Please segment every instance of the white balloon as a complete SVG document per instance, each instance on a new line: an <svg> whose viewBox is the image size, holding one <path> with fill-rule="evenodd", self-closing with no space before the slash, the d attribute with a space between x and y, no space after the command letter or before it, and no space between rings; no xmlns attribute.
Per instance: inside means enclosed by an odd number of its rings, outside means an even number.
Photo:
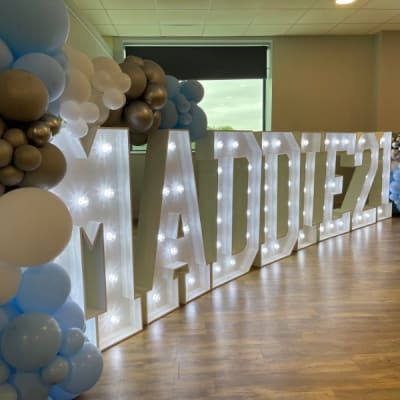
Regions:
<svg viewBox="0 0 400 400"><path fill-rule="evenodd" d="M68 59L69 65L73 66L80 70L90 80L94 72L94 68L93 64L91 60L87 55L80 51L72 48L67 45L64 50L65 54L66 54Z"/></svg>
<svg viewBox="0 0 400 400"><path fill-rule="evenodd" d="M0 197L0 253L1 261L8 265L23 266L36 266L49 262L59 255L68 243L72 232L72 218L63 201L54 194L48 191L36 188L21 188L9 192Z"/></svg>
<svg viewBox="0 0 400 400"><path fill-rule="evenodd" d="M125 105L126 99L125 95L119 91L120 90L114 88L110 88L105 91L103 95L103 101L105 106L111 110L116 110L121 108Z"/></svg>
<svg viewBox="0 0 400 400"><path fill-rule="evenodd" d="M95 71L105 71L111 76L115 75L116 76L120 74L121 70L119 66L113 59L106 57L98 57L94 59L93 58L93 63Z"/></svg>
<svg viewBox="0 0 400 400"><path fill-rule="evenodd" d="M130 78L129 75L125 74L126 73L122 73L115 79L116 81L116 86L122 93L126 93L130 88L132 83Z"/></svg>
<svg viewBox="0 0 400 400"><path fill-rule="evenodd" d="M91 102L88 102L81 105L81 113L82 117L86 122L91 123L95 123L98 119L100 115L100 113L99 109L97 105Z"/></svg>
<svg viewBox="0 0 400 400"><path fill-rule="evenodd" d="M79 105L76 101L70 100L65 100L67 101L62 101L60 107L60 117L66 121L71 121L78 120L81 116L81 110Z"/></svg>
<svg viewBox="0 0 400 400"><path fill-rule="evenodd" d="M99 70L101 71L95 71L94 75L92 77L91 82L94 88L99 91L103 92L108 88L112 87L113 85L113 81L109 73L105 71Z"/></svg>
<svg viewBox="0 0 400 400"><path fill-rule="evenodd" d="M62 100L74 100L80 103L83 103L89 100L92 90L90 82L86 76L78 69L74 67L69 67L67 72L68 76L68 83L64 92L62 96Z"/></svg>
<svg viewBox="0 0 400 400"><path fill-rule="evenodd" d="M18 267L11 266L4 264L0 266L0 305L6 303L15 297L18 290L21 278L21 269Z"/></svg>
<svg viewBox="0 0 400 400"><path fill-rule="evenodd" d="M86 122L86 121L81 118L79 120L73 121L68 122L68 123L66 127L67 131L72 135L77 138L81 138L87 135L88 131L88 126Z"/></svg>

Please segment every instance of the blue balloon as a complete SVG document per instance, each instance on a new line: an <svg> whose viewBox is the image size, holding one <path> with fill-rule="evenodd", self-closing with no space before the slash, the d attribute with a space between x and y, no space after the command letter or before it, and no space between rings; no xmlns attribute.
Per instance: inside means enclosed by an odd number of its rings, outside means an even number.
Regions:
<svg viewBox="0 0 400 400"><path fill-rule="evenodd" d="M8 45L15 55L21 55L32 52L40 52L49 53L54 52L63 46L68 35L69 29L69 20L67 11L63 0L37 0L33 1L19 0L1 0L0 5L1 24L0 25L0 36Z"/></svg>
<svg viewBox="0 0 400 400"><path fill-rule="evenodd" d="M85 341L85 337L83 333L80 329L76 328L72 328L65 331L63 335L63 338L60 351L60 354L67 356L71 356L77 353L82 347Z"/></svg>
<svg viewBox="0 0 400 400"><path fill-rule="evenodd" d="M193 80L189 80L181 83L181 87L180 91L189 101L193 101L196 103L198 103L203 99L204 95L204 89L202 85L199 81Z"/></svg>
<svg viewBox="0 0 400 400"><path fill-rule="evenodd" d="M60 387L68 392L75 393L81 393L88 390L96 384L101 375L103 367L103 359L101 354L97 347L91 343L85 343L80 351L69 359L70 367L70 371L67 378L59 385Z"/></svg>
<svg viewBox="0 0 400 400"><path fill-rule="evenodd" d="M50 393L51 397L55 400L70 400L74 399L78 397L79 393L76 394L70 393L64 390L60 387L56 385L51 388Z"/></svg>
<svg viewBox="0 0 400 400"><path fill-rule="evenodd" d="M66 378L69 372L69 364L67 360L63 357L57 356L52 362L41 371L41 377L42 381L46 383L51 385L60 383Z"/></svg>
<svg viewBox="0 0 400 400"><path fill-rule="evenodd" d="M8 366L4 361L0 359L0 384L5 383L7 380L10 374L10 370Z"/></svg>
<svg viewBox="0 0 400 400"><path fill-rule="evenodd" d="M392 171L392 176L394 180L399 181L400 181L400 168L397 168Z"/></svg>
<svg viewBox="0 0 400 400"><path fill-rule="evenodd" d="M189 113L180 113L179 116L178 123L178 127L188 127L192 122L192 115Z"/></svg>
<svg viewBox="0 0 400 400"><path fill-rule="evenodd" d="M65 88L66 82L66 73L58 62L53 58L45 54L39 53L31 53L23 56L16 60L13 66L14 69L24 70L30 72L42 80L48 90L49 96L49 102L52 102L58 99L62 94Z"/></svg>
<svg viewBox="0 0 400 400"><path fill-rule="evenodd" d="M192 117L192 123L188 127L190 133L190 137L192 141L196 141L200 139L207 134L207 123L208 125L207 117L203 109L198 106L192 101L191 113Z"/></svg>
<svg viewBox="0 0 400 400"><path fill-rule="evenodd" d="M164 107L160 110L161 114L161 120L160 129L169 129L174 128L178 121L178 113L174 103L170 100L168 100Z"/></svg>
<svg viewBox="0 0 400 400"><path fill-rule="evenodd" d="M17 303L21 309L25 312L37 311L52 314L55 312L64 304L68 297L71 289L71 281L67 272L60 266L54 263L49 263L38 267L29 268L24 271L16 298Z"/></svg>
<svg viewBox="0 0 400 400"><path fill-rule="evenodd" d="M12 385L17 389L18 395L18 400L42 400L47 397L50 391L50 385L46 384L41 381L39 374L35 373L31 373L23 372L18 371L11 379Z"/></svg>
<svg viewBox="0 0 400 400"><path fill-rule="evenodd" d="M173 100L175 103L177 110L181 113L186 113L190 111L191 105L184 95L180 94L178 94Z"/></svg>
<svg viewBox="0 0 400 400"><path fill-rule="evenodd" d="M70 299L68 299L62 306L53 316L59 324L63 332L64 332L71 328L78 328L82 331L85 331L85 318L82 310L79 305Z"/></svg>
<svg viewBox="0 0 400 400"><path fill-rule="evenodd" d="M390 191L393 193L400 193L400 182L396 181L392 181L390 184Z"/></svg>
<svg viewBox="0 0 400 400"><path fill-rule="evenodd" d="M68 67L68 61L67 57L63 51L59 51L52 55L52 56L60 65L64 71L66 71Z"/></svg>
<svg viewBox="0 0 400 400"><path fill-rule="evenodd" d="M12 64L14 59L12 54L6 43L0 38L0 71L6 70L6 69L10 68Z"/></svg>
<svg viewBox="0 0 400 400"><path fill-rule="evenodd" d="M170 99L174 97L179 93L180 89L180 85L178 79L173 76L169 75L166 75L166 87L168 98L170 98Z"/></svg>
<svg viewBox="0 0 400 400"><path fill-rule="evenodd" d="M3 400L17 400L18 396L16 389L11 385L9 384L3 384L1 385L0 386L0 399Z"/></svg>
<svg viewBox="0 0 400 400"><path fill-rule="evenodd" d="M11 302L4 305L0 306L0 332L14 319L21 314L20 310L18 309L16 305Z"/></svg>
<svg viewBox="0 0 400 400"><path fill-rule="evenodd" d="M61 333L60 328L55 320L46 314L40 313L28 313L20 316L15 319L5 328L1 337L0 348L3 356L6 362L15 368L30 372L45 366L54 359L61 346Z"/></svg>

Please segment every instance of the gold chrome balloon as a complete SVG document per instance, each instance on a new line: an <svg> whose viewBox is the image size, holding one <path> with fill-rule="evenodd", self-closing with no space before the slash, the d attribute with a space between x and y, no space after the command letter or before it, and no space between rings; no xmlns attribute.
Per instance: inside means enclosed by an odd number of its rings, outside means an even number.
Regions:
<svg viewBox="0 0 400 400"><path fill-rule="evenodd" d="M50 128L53 135L56 135L60 130L62 126L62 119L52 114L45 114L41 119L41 121L45 122Z"/></svg>
<svg viewBox="0 0 400 400"><path fill-rule="evenodd" d="M44 122L39 121L31 124L27 131L27 133L28 139L36 145L40 147L45 145L48 143L52 136L51 132L51 128Z"/></svg>

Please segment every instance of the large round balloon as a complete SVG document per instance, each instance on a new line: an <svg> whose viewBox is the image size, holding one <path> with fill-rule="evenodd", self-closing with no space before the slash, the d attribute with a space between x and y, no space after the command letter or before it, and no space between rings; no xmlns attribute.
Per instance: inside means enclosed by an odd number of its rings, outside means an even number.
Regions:
<svg viewBox="0 0 400 400"><path fill-rule="evenodd" d="M126 96L130 99L136 99L142 95L146 87L147 83L147 79L145 74L142 68L136 64L132 62L125 62L120 65L121 70L128 75L131 80L131 84L129 89L126 93Z"/></svg>
<svg viewBox="0 0 400 400"><path fill-rule="evenodd" d="M168 94L168 98L172 98L176 96L179 92L180 90L180 86L179 82L177 78L171 75L166 75L166 89Z"/></svg>
<svg viewBox="0 0 400 400"><path fill-rule="evenodd" d="M2 72L0 72L0 115L7 119L28 122L35 121L44 115L47 109L49 98L48 92L46 86L40 79L30 72L13 69Z"/></svg>
<svg viewBox="0 0 400 400"><path fill-rule="evenodd" d="M3 384L1 385L0 386L0 398L3 400L17 400L18 396L16 389L11 385L9 384Z"/></svg>
<svg viewBox="0 0 400 400"><path fill-rule="evenodd" d="M85 317L82 310L77 303L69 299L62 305L62 306L53 316L56 320L64 333L68 331L71 328L77 328L84 332L85 328Z"/></svg>
<svg viewBox="0 0 400 400"><path fill-rule="evenodd" d="M91 85L89 80L85 74L75 67L68 67L68 73L67 84L60 101L73 100L82 103L87 102L90 98L92 91Z"/></svg>
<svg viewBox="0 0 400 400"><path fill-rule="evenodd" d="M0 38L0 71L5 70L9 68L13 62L13 56L10 50L4 41Z"/></svg>
<svg viewBox="0 0 400 400"><path fill-rule="evenodd" d="M146 60L145 58L144 62L143 69L147 78L149 82L156 83L160 84L165 86L166 80L165 72L161 66L155 62L151 60Z"/></svg>
<svg viewBox="0 0 400 400"><path fill-rule="evenodd" d="M68 274L60 265L53 263L49 263L39 267L26 269L23 274L20 286L16 300L20 308L25 312L37 311L52 314L63 305L69 295L71 288L71 282Z"/></svg>
<svg viewBox="0 0 400 400"><path fill-rule="evenodd" d="M169 129L174 128L178 121L178 113L175 104L170 100L168 100L166 104L161 110L161 121L160 128L165 129Z"/></svg>
<svg viewBox="0 0 400 400"><path fill-rule="evenodd" d="M67 356L71 356L77 353L82 347L85 341L84 333L78 328L68 328L63 333L63 338L61 348L59 354Z"/></svg>
<svg viewBox="0 0 400 400"><path fill-rule="evenodd" d="M40 375L36 373L17 371L17 373L12 377L11 381L13 385L17 390L19 395L18 396L18 400L42 400L47 399L50 389L50 385L45 383L40 379Z"/></svg>
<svg viewBox="0 0 400 400"><path fill-rule="evenodd" d="M69 370L69 365L66 359L62 357L57 356L50 364L43 369L41 373L41 377L42 381L48 384L56 384L61 382L67 377Z"/></svg>
<svg viewBox="0 0 400 400"><path fill-rule="evenodd" d="M33 266L46 263L54 259L64 248L68 244L72 231L72 218L65 204L55 195L47 191L35 188L21 188L9 192L0 197L0 257L2 262L12 265L23 266Z"/></svg>
<svg viewBox="0 0 400 400"><path fill-rule="evenodd" d="M21 278L21 273L20 268L16 268L11 266L4 265L0 265L0 304L5 304L14 297L17 293L19 286Z"/></svg>
<svg viewBox="0 0 400 400"><path fill-rule="evenodd" d="M189 80L181 83L181 88L180 90L183 95L190 101L194 101L194 102L198 103L203 99L204 95L204 89L200 82L195 80Z"/></svg>
<svg viewBox="0 0 400 400"><path fill-rule="evenodd" d="M80 393L86 391L96 384L101 375L103 367L103 360L100 351L91 342L85 343L80 351L69 359L70 367L70 371L67 378L60 384L60 387L68 392L75 393Z"/></svg>
<svg viewBox="0 0 400 400"><path fill-rule="evenodd" d="M30 145L22 145L15 149L13 159L14 165L19 169L23 171L31 171L37 169L40 165L42 161L42 156L40 152L37 147Z"/></svg>
<svg viewBox="0 0 400 400"><path fill-rule="evenodd" d="M80 395L78 394L70 393L64 390L59 386L57 385L55 385L51 387L50 394L52 396L51 398L55 400L71 400L75 399Z"/></svg>
<svg viewBox="0 0 400 400"><path fill-rule="evenodd" d="M148 105L149 105L151 109L156 110L160 110L165 104L167 100L167 92L165 86L155 83L149 83L147 86L145 91L143 95L143 98Z"/></svg>
<svg viewBox="0 0 400 400"><path fill-rule="evenodd" d="M196 141L200 139L205 135L207 131L207 117L203 109L199 107L193 102L191 104L191 109L192 121L188 127L190 133L190 137L192 141Z"/></svg>
<svg viewBox="0 0 400 400"><path fill-rule="evenodd" d="M36 169L32 171L26 172L24 177L19 185L25 187L37 187L45 189L49 189L57 185L62 180L65 175L67 166L65 158L62 152L54 145L49 143L38 149L40 152L42 157L40 166Z"/></svg>
<svg viewBox="0 0 400 400"><path fill-rule="evenodd" d="M136 100L129 104L126 108L124 112L124 116L130 130L134 132L141 133L146 132L152 126L153 120L153 113L149 106L145 103L141 101Z"/></svg>
<svg viewBox="0 0 400 400"><path fill-rule="evenodd" d="M32 73L44 82L49 94L49 101L51 102L59 98L65 89L66 79L66 75L60 64L50 56L40 53L30 53L21 57L14 63L13 68L28 71Z"/></svg>
<svg viewBox="0 0 400 400"><path fill-rule="evenodd" d="M55 319L44 313L26 313L13 320L4 330L0 341L2 354L6 362L15 368L29 372L47 366L55 357L61 346L61 331L59 326Z"/></svg>
<svg viewBox="0 0 400 400"><path fill-rule="evenodd" d="M38 52L49 53L62 47L68 35L69 29L69 20L67 11L63 0L37 0L33 1L19 0L2 0L0 3L0 13L1 17L0 32L0 37L4 39L13 52L20 55L31 52Z"/></svg>

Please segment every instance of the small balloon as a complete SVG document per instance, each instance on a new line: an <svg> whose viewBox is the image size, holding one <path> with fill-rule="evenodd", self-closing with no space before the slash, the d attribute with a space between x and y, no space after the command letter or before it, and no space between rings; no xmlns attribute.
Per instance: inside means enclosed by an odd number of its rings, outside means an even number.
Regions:
<svg viewBox="0 0 400 400"><path fill-rule="evenodd" d="M106 89L103 95L103 101L105 106L111 110L115 110L121 108L125 105L126 100L125 96L122 92L117 89L113 88L110 88Z"/></svg>
<svg viewBox="0 0 400 400"><path fill-rule="evenodd" d="M200 82L196 80L189 80L181 83L181 88L180 90L183 95L190 101L195 101L193 102L198 103L202 100L204 96L204 89Z"/></svg>
<svg viewBox="0 0 400 400"><path fill-rule="evenodd" d="M144 65L144 61L141 57L131 55L126 57L125 62L132 63L133 63L141 67L145 66Z"/></svg>
<svg viewBox="0 0 400 400"><path fill-rule="evenodd" d="M125 93L130 89L131 85L131 81L130 76L124 73L121 73L116 79L116 85L119 90L123 93Z"/></svg>
<svg viewBox="0 0 400 400"><path fill-rule="evenodd" d="M155 83L149 83L147 86L143 96L144 101L154 110L158 110L162 108L166 104L167 100L167 95L166 86Z"/></svg>
<svg viewBox="0 0 400 400"><path fill-rule="evenodd" d="M63 340L61 345L60 354L66 356L71 356L77 353L82 347L84 343L85 339L83 332L78 328L70 328L65 330L63 334Z"/></svg>
<svg viewBox="0 0 400 400"><path fill-rule="evenodd" d="M18 169L14 166L12 165L8 165L8 166L1 168L0 169L0 184L6 186L13 186L17 185L21 182L24 177L24 172Z"/></svg>
<svg viewBox="0 0 400 400"><path fill-rule="evenodd" d="M150 107L145 103L141 101L134 101L128 105L124 112L125 121L126 120L131 131L138 133L143 133L147 131L152 126L153 120L153 113Z"/></svg>
<svg viewBox="0 0 400 400"><path fill-rule="evenodd" d="M61 102L60 109L60 115L64 120L69 121L74 121L79 119L81 114L81 110L79 105L77 101L71 100L66 100Z"/></svg>
<svg viewBox="0 0 400 400"><path fill-rule="evenodd" d="M100 115L100 113L99 109L96 104L89 102L87 102L81 105L81 113L82 117L86 122L91 123L95 123L98 119Z"/></svg>
<svg viewBox="0 0 400 400"><path fill-rule="evenodd" d="M94 88L99 91L103 92L108 88L112 86L112 79L109 73L105 71L101 70L97 71L96 70L91 79L91 82Z"/></svg>
<svg viewBox="0 0 400 400"><path fill-rule="evenodd" d="M84 332L85 328L85 317L82 310L79 305L75 302L69 299L68 299L57 311L53 316L56 320L61 328L62 331L65 332L71 328L77 328Z"/></svg>
<svg viewBox="0 0 400 400"><path fill-rule="evenodd" d="M161 121L160 128L165 129L169 129L174 128L178 121L178 113L175 104L170 100L168 100L166 104L161 110Z"/></svg>
<svg viewBox="0 0 400 400"><path fill-rule="evenodd" d="M144 64L143 69L147 78L149 82L156 83L160 84L165 86L166 80L165 73L161 66L153 61L151 60L144 60Z"/></svg>
<svg viewBox="0 0 400 400"><path fill-rule="evenodd" d="M42 156L39 150L35 146L29 145L22 145L15 149L13 158L13 162L16 167L20 170L25 171L32 171L38 168L42 161Z"/></svg>
<svg viewBox="0 0 400 400"><path fill-rule="evenodd" d="M52 136L51 128L44 122L39 121L31 124L27 131L27 136L30 141L36 145L41 147L47 144L51 138Z"/></svg>
<svg viewBox="0 0 400 400"><path fill-rule="evenodd" d="M19 395L18 398L21 400L42 400L47 399L50 389L50 385L42 381L39 374L35 372L29 372L17 371L15 375L11 378L11 382L16 389Z"/></svg>
<svg viewBox="0 0 400 400"><path fill-rule="evenodd" d="M0 167L4 167L10 164L13 156L13 148L11 144L7 141L2 139L0 139Z"/></svg>
<svg viewBox="0 0 400 400"><path fill-rule="evenodd" d="M62 119L55 115L49 114L45 114L41 119L41 121L45 122L50 128L53 135L56 135L60 130L62 126Z"/></svg>
<svg viewBox="0 0 400 400"><path fill-rule="evenodd" d="M45 383L50 385L57 384L63 381L68 375L69 369L69 365L66 359L62 357L57 356L53 361L42 370L41 374L41 378Z"/></svg>
<svg viewBox="0 0 400 400"><path fill-rule="evenodd" d="M118 76L121 72L121 71L117 63L111 58L103 56L99 56L101 57L97 57L92 60L94 66L94 70L97 71L103 71L107 72L110 76Z"/></svg>
<svg viewBox="0 0 400 400"><path fill-rule="evenodd" d="M133 132L132 134L130 131L130 141L131 145L136 146L141 146L147 143L148 139L148 134L146 133L137 133Z"/></svg>
<svg viewBox="0 0 400 400"><path fill-rule="evenodd" d="M176 96L179 92L180 90L180 86L179 82L177 78L171 75L166 75L166 89L168 94L168 98L172 98Z"/></svg>
<svg viewBox="0 0 400 400"><path fill-rule="evenodd" d="M70 121L66 124L65 129L73 136L77 138L81 138L87 135L89 127L85 120L82 119L82 118L78 118L80 119L74 121Z"/></svg>
<svg viewBox="0 0 400 400"><path fill-rule="evenodd" d="M131 62L126 62L120 65L121 70L130 78L131 83L129 88L126 92L126 95L128 98L133 100L136 99L142 95L146 87L147 83L147 79L145 74L143 70L140 66L135 63Z"/></svg>
<svg viewBox="0 0 400 400"><path fill-rule="evenodd" d="M3 138L5 140L12 146L15 148L17 147L28 143L28 139L23 130L15 128L13 128L8 130L4 133Z"/></svg>
<svg viewBox="0 0 400 400"><path fill-rule="evenodd" d="M81 103L88 101L91 95L92 89L90 82L86 75L76 68L70 66L68 69L68 73L67 84L64 92L60 99L63 101L68 100L72 100Z"/></svg>

